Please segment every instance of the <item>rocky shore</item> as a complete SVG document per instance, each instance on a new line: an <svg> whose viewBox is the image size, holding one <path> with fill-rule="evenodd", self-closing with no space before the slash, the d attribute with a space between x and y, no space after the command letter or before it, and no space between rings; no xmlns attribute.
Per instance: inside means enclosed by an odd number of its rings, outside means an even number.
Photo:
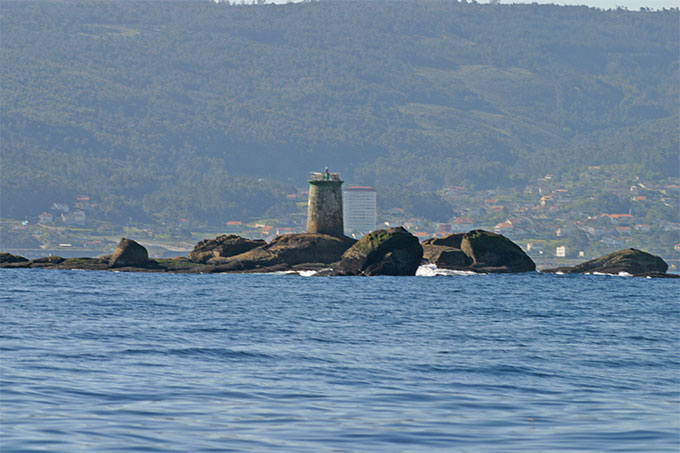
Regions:
<svg viewBox="0 0 680 453"><path fill-rule="evenodd" d="M414 275L421 264L435 264L438 268L483 273L519 273L536 271L536 265L520 247L504 236L483 230L478 230L425 240L421 245L418 239L402 227L373 231L358 241L349 237L312 233L280 235L269 243L261 240L253 240L234 235L224 235L199 242L187 256L168 259L151 259L145 247L131 239L123 238L112 255L107 255L96 258L65 258L50 256L32 260L7 253L0 253L0 268L31 268L97 270L132 272L207 273L261 273L287 271L316 271L319 276L340 276ZM680 277L666 272L669 267L661 258L635 249L624 250L572 267L548 269L541 272L566 274L583 273L625 274L648 277Z"/></svg>
<svg viewBox="0 0 680 453"><path fill-rule="evenodd" d="M602 257L571 267L562 267L547 269L541 271L547 273L576 274L594 274L596 273L617 275L624 274L641 277L672 278L680 278L680 275L672 274L667 274L668 264L659 257L633 248L618 251Z"/></svg>

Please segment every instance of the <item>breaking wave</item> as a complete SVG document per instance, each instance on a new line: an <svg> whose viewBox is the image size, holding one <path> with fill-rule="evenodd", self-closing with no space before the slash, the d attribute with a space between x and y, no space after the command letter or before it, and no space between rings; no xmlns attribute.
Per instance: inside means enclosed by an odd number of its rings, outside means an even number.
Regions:
<svg viewBox="0 0 680 453"><path fill-rule="evenodd" d="M426 264L419 267L416 272L416 276L424 277L447 276L461 276L478 275L480 274L475 272L469 271L453 270L447 269L439 269L436 265L432 264Z"/></svg>

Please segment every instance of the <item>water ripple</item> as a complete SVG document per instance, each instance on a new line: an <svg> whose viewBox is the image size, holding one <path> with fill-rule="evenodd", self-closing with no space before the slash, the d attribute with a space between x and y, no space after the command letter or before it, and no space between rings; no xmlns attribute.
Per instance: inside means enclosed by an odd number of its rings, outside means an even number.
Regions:
<svg viewBox="0 0 680 453"><path fill-rule="evenodd" d="M3 293L0 299L0 382L2 451L308 451L476 451L678 451L680 310L675 281L572 275L448 275L435 278L307 278L291 275L176 275L28 270L0 271Z"/></svg>

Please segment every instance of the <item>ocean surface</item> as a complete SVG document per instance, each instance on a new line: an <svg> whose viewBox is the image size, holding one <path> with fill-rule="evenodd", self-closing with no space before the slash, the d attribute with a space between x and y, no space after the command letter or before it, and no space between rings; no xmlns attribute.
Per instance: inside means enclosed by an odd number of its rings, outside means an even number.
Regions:
<svg viewBox="0 0 680 453"><path fill-rule="evenodd" d="M479 452L576 451L676 452L680 451L680 281L596 275L458 275L427 277L306 277L295 275L181 275L26 269L2 269L0 281L0 451L126 451L425 452L442 451Z"/></svg>

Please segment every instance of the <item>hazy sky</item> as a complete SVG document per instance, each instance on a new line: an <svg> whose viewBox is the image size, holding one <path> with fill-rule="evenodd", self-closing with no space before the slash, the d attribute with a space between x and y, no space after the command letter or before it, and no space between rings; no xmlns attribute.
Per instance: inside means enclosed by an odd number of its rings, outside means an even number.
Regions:
<svg viewBox="0 0 680 453"><path fill-rule="evenodd" d="M544 4L548 4L552 3L562 5L584 5L604 9L616 8L620 6L625 7L631 10L639 10L640 7L648 7L654 9L673 8L680 7L680 0L590 0L586 1L580 0L553 1L547 0L536 0L536 3ZM501 3L511 4L512 3L533 3L533 1L521 1L511 0L505 1L501 0Z"/></svg>
<svg viewBox="0 0 680 453"><path fill-rule="evenodd" d="M680 0L586 0L561 0L557 1L549 0L500 0L502 4L523 3L556 4L561 5L584 5L604 9L616 8L620 6L633 10L639 10L640 7L648 7L654 9L671 8L680 7ZM267 0L267 3L287 3L292 0ZM487 3L489 0L476 0L480 3ZM246 4L251 1L246 0ZM238 2L241 0L235 0Z"/></svg>

